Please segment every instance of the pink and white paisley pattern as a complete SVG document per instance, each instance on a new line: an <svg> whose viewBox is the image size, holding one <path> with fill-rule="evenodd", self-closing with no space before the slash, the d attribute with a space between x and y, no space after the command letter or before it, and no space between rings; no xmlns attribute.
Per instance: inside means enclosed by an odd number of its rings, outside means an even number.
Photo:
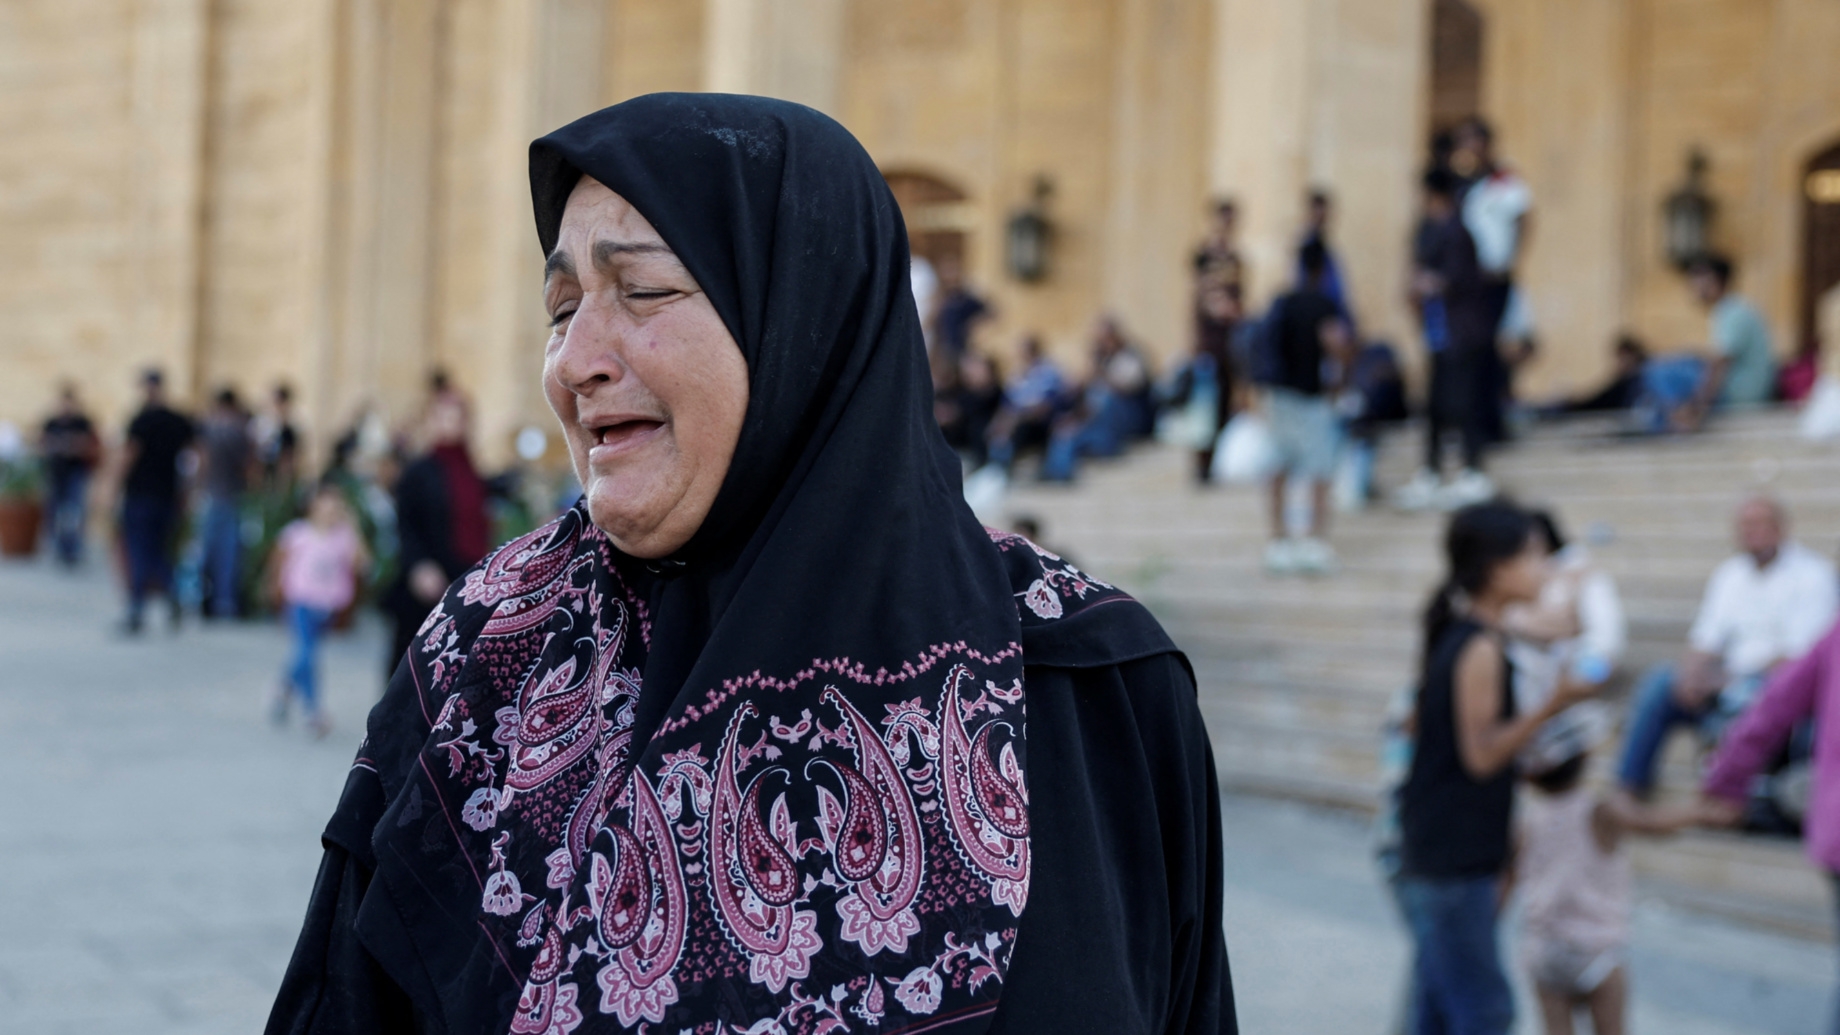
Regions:
<svg viewBox="0 0 1840 1035"><path fill-rule="evenodd" d="M948 676L940 707L942 719L940 765L949 826L955 845L978 870L992 878L992 897L1019 917L1026 903L1030 867L1026 791L1012 741L1002 745L1004 762L1000 765L992 760L990 736L1000 723L985 722L974 739L967 732L965 713L994 708L989 688L974 701L964 701L961 687L972 679L969 669L958 665Z"/></svg>
<svg viewBox="0 0 1840 1035"><path fill-rule="evenodd" d="M480 877L480 920L523 983L509 1030L525 1035L601 1027L795 1032L896 1030L931 1015L975 1016L993 1007L1028 894L1031 867L1021 658L1017 644L929 644L914 661L818 659L796 673L745 675L709 692L706 705L670 715L648 745L632 742L646 615L610 564L610 549L580 511L508 545L471 574L424 628L425 702L439 702L424 757ZM1016 602L1024 621L1054 621L1111 588L1018 538L992 533L1001 550L1028 558L1034 576ZM463 654L458 613L453 602L489 612ZM740 1003L748 1023L723 1013Z"/></svg>
<svg viewBox="0 0 1840 1035"><path fill-rule="evenodd" d="M838 875L852 883L852 890L838 901L837 910L842 919L840 933L843 940L855 942L871 957L884 950L905 953L909 938L922 930L913 910L924 871L924 847L915 802L888 747L861 714L835 688L827 687L820 699L835 706L849 722L856 747L857 767L840 762L826 762L844 783L845 802L839 811L836 798L821 786L818 793L825 838Z"/></svg>

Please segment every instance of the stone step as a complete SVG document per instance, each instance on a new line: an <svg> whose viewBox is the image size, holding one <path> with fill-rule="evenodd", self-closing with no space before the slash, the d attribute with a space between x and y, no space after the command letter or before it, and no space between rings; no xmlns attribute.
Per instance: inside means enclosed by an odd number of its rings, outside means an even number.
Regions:
<svg viewBox="0 0 1840 1035"><path fill-rule="evenodd" d="M1806 859L1798 842L1789 839L1715 831L1692 831L1667 839L1631 838L1632 865L1646 889L1680 904L1817 940L1829 940L1832 930L1832 892L1825 879Z"/></svg>

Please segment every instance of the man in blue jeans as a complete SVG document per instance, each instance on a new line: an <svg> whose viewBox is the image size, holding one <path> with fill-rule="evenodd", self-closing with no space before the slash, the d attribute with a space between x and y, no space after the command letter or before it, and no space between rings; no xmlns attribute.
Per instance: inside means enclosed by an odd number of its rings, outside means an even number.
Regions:
<svg viewBox="0 0 1840 1035"><path fill-rule="evenodd" d="M121 533L129 567L129 595L125 631L132 635L142 631L145 602L154 593L164 593L171 604L176 629L179 613L178 602L172 596L172 543L181 510L179 458L192 444L195 433L191 420L166 405L162 375L155 369L143 375L144 405L128 426L124 451L125 472L122 489Z"/></svg>
<svg viewBox="0 0 1840 1035"><path fill-rule="evenodd" d="M1759 495L1744 502L1737 511L1736 530L1740 552L1720 564L1713 574L1689 636L1689 650L1680 666L1661 666L1644 675L1633 702L1618 781L1636 795L1646 795L1654 785L1656 767L1668 734L1677 726L1692 725L1711 736L1746 707L1772 668L1803 655L1831 627L1840 608L1840 590L1834 565L1826 558L1787 539L1787 516L1779 501Z"/></svg>
<svg viewBox="0 0 1840 1035"><path fill-rule="evenodd" d="M219 618L234 618L239 610L242 544L241 527L243 502L255 458L250 418L231 388L220 390L211 409L201 423L200 434L204 463L205 512L202 533L206 572L211 583L207 615Z"/></svg>
<svg viewBox="0 0 1840 1035"><path fill-rule="evenodd" d="M93 423L80 405L74 384L66 384L61 388L59 410L43 424L41 436L41 448L48 484L47 510L51 535L58 559L67 567L75 567L81 562L87 521L86 501L90 475L100 454L100 445Z"/></svg>

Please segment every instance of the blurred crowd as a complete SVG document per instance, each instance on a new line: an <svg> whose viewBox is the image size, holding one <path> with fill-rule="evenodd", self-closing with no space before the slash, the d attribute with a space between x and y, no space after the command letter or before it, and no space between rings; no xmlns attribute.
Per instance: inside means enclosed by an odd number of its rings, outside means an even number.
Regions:
<svg viewBox="0 0 1840 1035"><path fill-rule="evenodd" d="M0 436L0 499L41 498L45 540L62 566L82 566L92 518L103 517L111 529L109 554L124 589L122 635L142 636L157 602L171 630L194 618L212 623L279 616L295 637L296 651L275 685L274 717L285 722L297 704L310 730L323 735L328 722L317 706L315 654L326 631L350 625L358 606L376 605L393 625L390 669L449 582L484 557L493 545L535 527L574 499L569 475L520 462L502 471L482 474L469 447L471 403L442 371L431 372L419 413L394 429L369 409L319 452L325 462L311 469L289 386L279 384L255 410L231 386L218 389L202 413L187 413L171 404L162 372L148 369L140 378L141 404L125 421L118 441L108 442L74 386L65 386L33 444L16 430Z"/></svg>
<svg viewBox="0 0 1840 1035"><path fill-rule="evenodd" d="M1548 1035L1569 1035L1581 1015L1599 1035L1622 1033L1630 978L1626 967L1633 888L1627 842L1631 837L1664 836L1695 825L1803 834L1809 859L1840 887L1840 728L1815 721L1840 700L1840 575L1831 559L1791 538L1789 514L1780 500L1760 495L1743 501L1734 517L1735 551L1712 571L1680 659L1642 672L1625 707L1614 707L1604 693L1617 684L1629 635L1617 587L1583 547L1568 540L1555 516L1492 499L1454 512L1443 539L1447 574L1424 612L1421 672L1390 733L1390 795L1381 858L1416 950L1403 1031L1507 1033L1515 1021L1509 959L1527 972ZM1692 733L1706 761L1669 790L1660 778L1667 738L1681 729ZM1519 899L1519 943L1511 958L1499 952L1497 928L1509 902Z"/></svg>
<svg viewBox="0 0 1840 1035"><path fill-rule="evenodd" d="M936 272L916 259L916 296L927 326L938 422L968 470L966 490L974 505L1018 477L1026 454L1041 481L1074 481L1084 461L1114 456L1151 437L1192 450L1194 481L1260 483L1269 495L1270 536L1261 561L1272 574L1329 574L1339 562L1328 536L1330 511L1382 499L1373 463L1380 437L1415 413L1423 430L1423 464L1385 497L1399 510L1447 510L1446 578L1425 614L1421 668L1391 734L1392 803L1382 859L1417 952L1401 1029L1417 1033L1507 1033L1514 1023L1509 967L1527 970L1548 1033L1569 1035L1581 1021L1601 1035L1623 1031L1632 886L1627 841L1702 825L1802 834L1818 867L1840 875L1840 726L1829 738L1813 722L1830 697L1840 707L1840 577L1830 559L1790 538L1786 506L1768 496L1746 500L1735 516L1736 551L1712 573L1679 662L1626 673L1627 622L1615 582L1552 516L1502 501L1487 468L1490 454L1533 421L1596 415L1610 435L1692 434L1725 411L1806 397L1816 382L1812 350L1779 365L1766 321L1737 290L1733 263L1710 253L1684 265L1685 284L1707 315L1705 345L1659 355L1628 334L1615 340L1606 382L1580 395L1535 401L1516 393L1516 377L1540 351L1533 302L1515 276L1533 225L1533 189L1496 155L1490 126L1475 118L1433 141L1412 248L1411 306L1418 319L1426 388L1413 406L1394 345L1364 335L1332 233L1333 199L1323 190L1308 194L1285 287L1259 313L1247 310L1247 265L1237 245L1238 206L1222 200L1192 258L1193 335L1187 355L1161 372L1115 316L1095 320L1083 369L1064 369L1033 334L1023 334L1008 365L979 347L977 329L992 313L953 264ZM1689 730L1706 759L1697 796L1661 790L1665 744ZM1505 904L1519 899L1522 942L1510 958L1496 947Z"/></svg>
<svg viewBox="0 0 1840 1035"><path fill-rule="evenodd" d="M1606 383L1576 396L1537 400L1517 396L1516 377L1540 353L1534 303L1516 275L1534 224L1533 189L1497 154L1490 124L1474 117L1432 139L1413 238L1408 299L1418 319L1425 389L1412 399L1395 344L1363 335L1349 286L1352 276L1332 242L1333 198L1324 190L1309 191L1284 287L1258 312L1248 311L1246 262L1236 242L1240 210L1232 199L1215 202L1209 232L1193 252L1191 337L1186 354L1162 372L1116 316L1096 318L1081 369L1064 368L1034 333L1022 333L1007 363L981 343L980 330L995 313L967 283L956 260L913 259L914 292L926 330L939 425L967 464L967 494L974 504L1000 497L1025 453L1039 455L1035 475L1048 482L1072 482L1085 460L1116 456L1150 436L1193 450L1196 482L1245 481L1268 486L1271 534L1263 562L1272 573L1328 574L1338 562L1327 535L1331 509L1357 509L1381 497L1373 464L1381 435L1416 413L1423 420L1423 462L1415 474L1388 494L1401 510L1451 510L1495 496L1487 455L1532 421L1582 414L1614 414L1613 431L1633 435L1691 433L1722 410L1806 397L1815 385L1815 349L1779 365L1768 326L1757 308L1736 290L1737 270L1719 254L1698 255L1684 269L1689 290L1708 314L1705 345L1656 355L1629 334L1614 341Z"/></svg>

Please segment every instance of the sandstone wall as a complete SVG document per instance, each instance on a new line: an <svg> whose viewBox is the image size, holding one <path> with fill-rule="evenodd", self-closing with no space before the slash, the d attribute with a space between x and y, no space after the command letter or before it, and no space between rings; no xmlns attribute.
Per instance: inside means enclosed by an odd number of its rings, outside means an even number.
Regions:
<svg viewBox="0 0 1840 1035"><path fill-rule="evenodd" d="M1700 146L1711 159L1710 190L1720 206L1713 239L1740 267L1738 288L1764 308L1784 357L1792 351L1801 286L1801 174L1807 158L1840 138L1840 67L1830 57L1840 50L1840 7L1814 0L1485 0L1485 106L1500 125L1502 150L1530 179L1537 196L1536 230L1525 270L1547 352L1533 372L1533 388L1582 385L1606 370L1608 341L1626 327L1661 349L1704 345L1706 319L1665 257L1661 205L1683 179L1688 150Z"/></svg>
<svg viewBox="0 0 1840 1035"><path fill-rule="evenodd" d="M1306 188L1324 186L1337 196L1335 235L1364 328L1418 353L1401 297L1428 101L1428 0L560 0L12 0L0 15L0 420L37 420L60 377L76 378L100 414L118 421L131 405L139 367L165 366L181 402L223 383L256 395L280 379L295 384L316 445L369 405L401 423L418 411L427 370L444 364L477 402L480 451L502 461L517 427L550 421L536 384L544 335L523 167L529 138L603 104L659 89L738 89L789 97L829 111L857 133L884 170L928 173L961 189L971 277L1000 311L983 344L1006 356L1019 330L1042 330L1061 355L1079 364L1092 317L1110 310L1164 358L1189 346L1187 257L1215 193L1240 198L1255 303L1286 287ZM1840 9L1829 0L1474 0L1484 16L1484 107L1539 199L1525 270L1546 348L1528 383L1532 392L1594 380L1612 334L1628 326L1661 347L1700 341L1705 323L1662 254L1660 207L1694 145L1710 153L1720 244L1740 260L1742 289L1765 308L1787 353L1800 297L1802 163L1840 137ZM1052 180L1053 276L1021 285L1003 270L1003 225L1041 174Z"/></svg>
<svg viewBox="0 0 1840 1035"><path fill-rule="evenodd" d="M200 152L205 42L204 0L18 0L0 6L0 372L0 419L36 423L50 406L57 381L73 380L98 414L123 414L136 399L135 376L143 366L163 366L180 394L190 393L193 378Z"/></svg>

